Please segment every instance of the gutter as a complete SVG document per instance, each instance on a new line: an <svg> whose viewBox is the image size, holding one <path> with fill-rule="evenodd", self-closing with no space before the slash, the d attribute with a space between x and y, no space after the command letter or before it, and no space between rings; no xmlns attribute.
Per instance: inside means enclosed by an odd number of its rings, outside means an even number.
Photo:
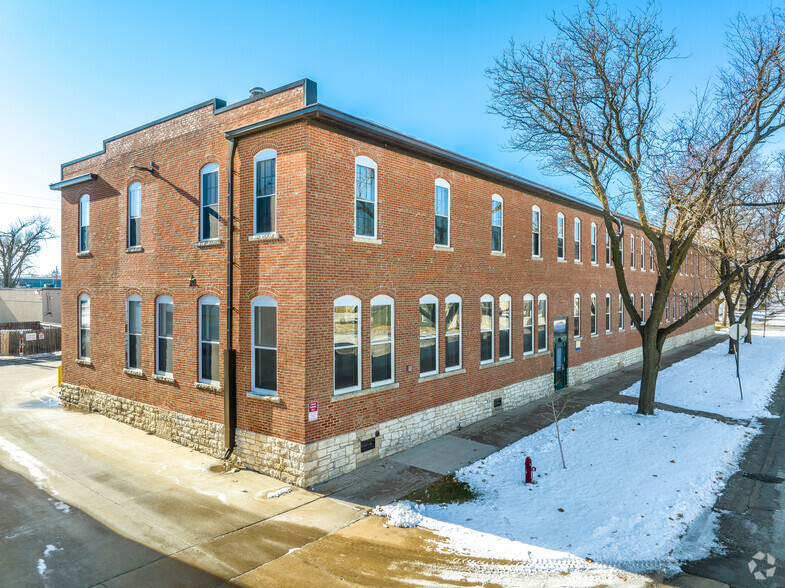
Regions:
<svg viewBox="0 0 785 588"><path fill-rule="evenodd" d="M223 458L228 459L235 447L235 435L237 419L236 383L236 368L237 352L233 347L233 249L234 239L233 188L234 160L236 149L236 142L235 138L230 138L228 147L227 212L228 227L227 242L227 259L226 292L227 296L226 309L226 345L224 352L224 437L225 452Z"/></svg>

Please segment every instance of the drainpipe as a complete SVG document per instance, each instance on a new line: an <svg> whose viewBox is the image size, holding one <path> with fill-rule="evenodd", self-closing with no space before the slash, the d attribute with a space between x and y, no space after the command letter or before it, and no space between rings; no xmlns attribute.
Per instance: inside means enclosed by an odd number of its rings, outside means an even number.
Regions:
<svg viewBox="0 0 785 588"><path fill-rule="evenodd" d="M226 312L226 346L224 352L224 432L225 452L223 458L227 460L235 447L235 433L237 418L236 393L236 363L237 353L233 346L233 239L234 227L233 204L233 181L234 159L236 151L236 142L232 137L229 141L228 154L228 181L227 199L228 207L227 216L228 224L227 247L227 278L226 291L227 295Z"/></svg>

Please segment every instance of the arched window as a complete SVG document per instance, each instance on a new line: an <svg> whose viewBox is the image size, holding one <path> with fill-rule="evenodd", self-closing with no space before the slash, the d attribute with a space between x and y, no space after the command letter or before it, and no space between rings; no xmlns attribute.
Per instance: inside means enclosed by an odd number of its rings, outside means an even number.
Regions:
<svg viewBox="0 0 785 588"><path fill-rule="evenodd" d="M336 393L343 393L361 389L360 319L361 303L358 298L351 296L344 296L334 300L334 384Z"/></svg>
<svg viewBox="0 0 785 588"><path fill-rule="evenodd" d="M89 251L89 247L90 205L90 197L88 194L84 194L79 201L79 235L78 252L85 252Z"/></svg>
<svg viewBox="0 0 785 588"><path fill-rule="evenodd" d="M511 296L504 294L499 297L499 360L506 359L512 357L511 342Z"/></svg>
<svg viewBox="0 0 785 588"><path fill-rule="evenodd" d="M618 240L620 252L620 262L623 269L624 265L624 240L621 235L618 235Z"/></svg>
<svg viewBox="0 0 785 588"><path fill-rule="evenodd" d="M128 248L141 246L141 182L133 182L128 188Z"/></svg>
<svg viewBox="0 0 785 588"><path fill-rule="evenodd" d="M384 295L378 295L371 299L371 329L370 333L371 375L371 385L382 385L393 382L395 378L394 367L394 302L391 297Z"/></svg>
<svg viewBox="0 0 785 588"><path fill-rule="evenodd" d="M557 260L564 260L565 256L564 246L565 218L562 213L557 213Z"/></svg>
<svg viewBox="0 0 785 588"><path fill-rule="evenodd" d="M534 307L534 298L532 294L527 294L524 296L523 307L523 351L524 355L534 353L534 330L533 332L534 324L533 320L534 314L533 305Z"/></svg>
<svg viewBox="0 0 785 588"><path fill-rule="evenodd" d="M635 237L632 233L630 236L630 267L631 269L635 269Z"/></svg>
<svg viewBox="0 0 785 588"><path fill-rule="evenodd" d="M590 260L591 264L597 264L597 229L596 224L592 221L590 231Z"/></svg>
<svg viewBox="0 0 785 588"><path fill-rule="evenodd" d="M649 241L649 253L650 251L649 260L650 262L649 271L652 272L654 271L654 246L653 242Z"/></svg>
<svg viewBox="0 0 785 588"><path fill-rule="evenodd" d="M645 323L645 294L641 293L640 298L640 303L641 323Z"/></svg>
<svg viewBox="0 0 785 588"><path fill-rule="evenodd" d="M606 333L610 333L612 329L611 320L611 316L612 310L611 305L612 303L610 294L606 294L605 301L606 306L605 319L605 329Z"/></svg>
<svg viewBox="0 0 785 588"><path fill-rule="evenodd" d="M541 257L541 213L538 206L532 206L532 257Z"/></svg>
<svg viewBox="0 0 785 588"><path fill-rule="evenodd" d="M499 252L503 252L503 199L497 194L492 195L492 251Z"/></svg>
<svg viewBox="0 0 785 588"><path fill-rule="evenodd" d="M593 292L590 297L590 335L596 335L597 333L596 307L597 303L596 296Z"/></svg>
<svg viewBox="0 0 785 588"><path fill-rule="evenodd" d="M377 163L365 156L360 156L355 159L355 235L360 237L377 238L378 215L376 209L377 197Z"/></svg>
<svg viewBox="0 0 785 588"><path fill-rule="evenodd" d="M277 384L277 303L275 299L268 296L258 296L251 301L252 319L252 392L265 395L277 395Z"/></svg>
<svg viewBox="0 0 785 588"><path fill-rule="evenodd" d="M78 357L80 359L89 360L91 355L90 332L90 296L86 294L81 294L78 298L78 348L79 352Z"/></svg>
<svg viewBox="0 0 785 588"><path fill-rule="evenodd" d="M630 294L631 306L633 308L634 308L636 299L635 294L631 292ZM633 314L630 314L630 328L632 329L634 326L634 319Z"/></svg>
<svg viewBox="0 0 785 588"><path fill-rule="evenodd" d="M141 296L134 294L126 297L126 368L134 370L141 370Z"/></svg>
<svg viewBox="0 0 785 588"><path fill-rule="evenodd" d="M201 207L200 230L200 241L218 239L219 235L218 228L219 213L218 208L219 174L219 164L211 163L204 166L201 170L200 174L201 182Z"/></svg>
<svg viewBox="0 0 785 588"><path fill-rule="evenodd" d="M574 259L577 263L581 261L581 223L580 219L576 217L574 220Z"/></svg>
<svg viewBox="0 0 785 588"><path fill-rule="evenodd" d="M641 271L645 271L645 241L643 236L641 237L640 238L640 267Z"/></svg>
<svg viewBox="0 0 785 588"><path fill-rule="evenodd" d="M156 374L168 376L171 376L173 372L173 299L169 296L163 295L156 298Z"/></svg>
<svg viewBox="0 0 785 588"><path fill-rule="evenodd" d="M420 350L420 377L427 375L438 373L438 328L439 324L438 317L438 299L432 295L426 295L421 298L419 302L419 328Z"/></svg>
<svg viewBox="0 0 785 588"><path fill-rule="evenodd" d="M462 314L462 302L460 296L452 294L445 299L445 371L451 370L460 369L462 364L461 326Z"/></svg>
<svg viewBox="0 0 785 588"><path fill-rule="evenodd" d="M449 247L450 245L450 219L451 201L450 184L446 181L442 179L435 179L435 224L434 241L435 245Z"/></svg>
<svg viewBox="0 0 785 588"><path fill-rule="evenodd" d="M620 293L618 296L618 330L623 332L624 328L624 308L623 299Z"/></svg>
<svg viewBox="0 0 785 588"><path fill-rule="evenodd" d="M606 228L605 232L606 240L605 238L606 249L605 247L606 257L606 266L610 268L612 259L611 252L611 245L609 233Z"/></svg>
<svg viewBox="0 0 785 588"><path fill-rule="evenodd" d="M547 308L547 296L541 293L538 297L538 318L537 322L538 338L538 351L544 351L548 349L547 334L548 319Z"/></svg>
<svg viewBox="0 0 785 588"><path fill-rule="evenodd" d="M580 313L581 299L580 295L576 293L574 296L573 313L573 324L574 338L581 338L581 326Z"/></svg>
<svg viewBox="0 0 785 588"><path fill-rule="evenodd" d="M207 295L199 298L199 381L216 386L219 382L219 300L215 296Z"/></svg>
<svg viewBox="0 0 785 588"><path fill-rule="evenodd" d="M273 234L276 230L276 209L277 175L276 165L277 159L277 152L273 149L266 149L254 155L254 184L255 188L254 209L254 234Z"/></svg>
<svg viewBox="0 0 785 588"><path fill-rule="evenodd" d="M494 335L494 299L492 295L486 294L481 297L480 345L480 355L481 363L485 363L492 362L494 358L494 351L493 347Z"/></svg>

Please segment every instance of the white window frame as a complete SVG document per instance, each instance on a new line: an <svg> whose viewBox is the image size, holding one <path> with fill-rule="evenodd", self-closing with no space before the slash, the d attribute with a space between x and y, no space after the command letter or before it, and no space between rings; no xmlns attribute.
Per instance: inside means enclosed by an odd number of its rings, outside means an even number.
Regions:
<svg viewBox="0 0 785 588"><path fill-rule="evenodd" d="M582 260L581 241L581 221L577 216L574 219L574 261L579 264Z"/></svg>
<svg viewBox="0 0 785 588"><path fill-rule="evenodd" d="M629 294L632 308L634 308L636 299L634 294L635 293L631 292ZM634 329L634 318L632 314L631 313L629 317L630 329Z"/></svg>
<svg viewBox="0 0 785 588"><path fill-rule="evenodd" d="M378 166L376 162L367 156L357 156L355 159L354 189L353 187L354 195L354 227L353 229L355 237L369 239L378 239L378 226L379 210L378 187ZM373 235L359 235L357 232L357 203L359 199L357 197L357 165L375 170L374 171L373 196L374 214L374 228ZM369 202L367 199L362 202Z"/></svg>
<svg viewBox="0 0 785 588"><path fill-rule="evenodd" d="M565 217L563 213L559 212L557 215L557 261L565 261ZM559 254L559 245L561 242L561 254Z"/></svg>
<svg viewBox="0 0 785 588"><path fill-rule="evenodd" d="M542 214L540 208L536 205L532 207L532 258L542 258L542 243L541 239L542 227ZM535 254L535 240L537 247L537 251ZM536 216L536 231L535 228L535 214Z"/></svg>
<svg viewBox="0 0 785 588"><path fill-rule="evenodd" d="M371 299L370 303L371 313L369 320L369 333L372 338L373 320L373 306L390 306L390 339L387 341L374 343L370 337L369 342L369 359L371 387L383 386L395 382L396 371L395 368L395 307L393 298L386 295L377 295ZM389 379L378 381L373 381L373 366L372 359L373 347L376 345L390 345L391 374Z"/></svg>
<svg viewBox="0 0 785 588"><path fill-rule="evenodd" d="M670 304L670 296L668 296L667 298L666 296L665 313L665 323L670 322L670 314L669 310Z"/></svg>
<svg viewBox="0 0 785 588"><path fill-rule="evenodd" d="M218 371L220 372L220 334L217 340L203 340L202 309L206 306L216 306L218 309L218 318L219 322L218 329L218 333L220 333L220 302L218 298L212 295L204 295L198 299L198 382L213 385L220 385L220 379L206 379L202 377L202 347L203 343L207 343L211 345L215 344L219 363Z"/></svg>
<svg viewBox="0 0 785 588"><path fill-rule="evenodd" d="M525 294L523 298L523 306L522 313L523 323L522 340L523 356L535 354L537 334L535 327L535 319L536 315L535 304L535 300L533 294ZM526 310L527 302L530 306L530 324L528 325L531 329L531 350L526 351L525 343L526 319Z"/></svg>
<svg viewBox="0 0 785 588"><path fill-rule="evenodd" d="M606 311L605 315L606 321L606 326L605 333L612 333L612 301L611 296L608 292L605 297L606 307Z"/></svg>
<svg viewBox="0 0 785 588"><path fill-rule="evenodd" d="M590 294L590 336L596 336L598 332L597 329L597 297L595 293Z"/></svg>
<svg viewBox="0 0 785 588"><path fill-rule="evenodd" d="M271 148L267 148L259 152L254 156L253 163L253 172L254 176L253 191L253 235L268 235L277 233L278 204L277 200L277 183L278 179L277 162L277 151ZM257 191L259 179L257 176L257 162L266 161L271 159L275 160L275 186L272 194L261 196L257 195ZM257 203L260 198L272 198L274 210L270 231L258 232L256 224L257 214Z"/></svg>
<svg viewBox="0 0 785 588"><path fill-rule="evenodd" d="M606 267L611 267L612 263L611 246L610 235L606 227L605 233L606 235Z"/></svg>
<svg viewBox="0 0 785 588"><path fill-rule="evenodd" d="M597 258L597 227L596 223L592 222L590 232L590 261L592 265L598 265Z"/></svg>
<svg viewBox="0 0 785 588"><path fill-rule="evenodd" d="M498 226L500 230L500 249L493 249L493 238L492 241L492 251L500 253L504 252L504 211L503 198L497 194L492 194L492 212L491 214L492 228ZM496 207L497 202L500 208L500 224L498 225L494 224L493 217L493 211Z"/></svg>
<svg viewBox="0 0 785 588"><path fill-rule="evenodd" d="M575 293L573 299L573 335L574 339L581 339L581 297L579 293Z"/></svg>
<svg viewBox="0 0 785 588"><path fill-rule="evenodd" d="M434 244L438 247L451 247L452 243L451 238L451 185L445 180L441 178L435 179L434 194ZM447 192L447 213L446 217L447 221L447 244L442 244L436 243L436 217L441 217L445 218L444 215L441 215L436 212L436 187L446 188Z"/></svg>
<svg viewBox="0 0 785 588"><path fill-rule="evenodd" d="M631 261L630 265L630 269L633 270L635 269L635 244L636 240L634 234L630 234L630 254L631 256L630 261Z"/></svg>
<svg viewBox="0 0 785 588"><path fill-rule="evenodd" d="M480 329L481 340L482 342L482 334L490 332L491 346L491 355L490 359L480 360L480 365L484 364L493 363L495 358L495 313L494 309L495 309L494 297L490 294L481 295L480 303L481 301ZM482 303L490 303L491 307L491 326L490 330L482 328Z"/></svg>
<svg viewBox="0 0 785 588"><path fill-rule="evenodd" d="M624 331L625 329L624 310L624 306L622 294L618 294L619 314L619 324L618 331Z"/></svg>
<svg viewBox="0 0 785 588"><path fill-rule="evenodd" d="M200 200L199 223L199 241L216 240L220 239L220 224L216 222L216 237L209 237L205 235L204 212L208 205L205 205L204 182L204 176L211 173L217 173L217 188L216 201L214 205L218 212L220 200L220 172L218 163L209 163L202 167L200 171ZM255 215L256 197L254 197L254 225L255 223ZM254 192L256 188L256 178L254 178ZM254 161L254 174L256 174L256 165Z"/></svg>
<svg viewBox="0 0 785 588"><path fill-rule="evenodd" d="M624 240L623 235L620 235L618 240L620 248L620 261L622 269L625 267L624 264L625 251L624 250Z"/></svg>
<svg viewBox="0 0 785 588"><path fill-rule="evenodd" d="M128 186L127 193L127 234L126 247L137 247L141 246L141 218L142 196L142 189L141 182L135 181ZM131 238L132 234L131 223L132 219L137 219L139 224L139 242L131 244ZM132 195L138 194L139 206L138 216L132 216Z"/></svg>
<svg viewBox="0 0 785 588"><path fill-rule="evenodd" d="M142 370L141 361L142 358L141 349L142 334L141 329L141 296L137 294L131 294L126 297L125 311L126 321L126 369ZM138 302L140 305L140 333L131 333L130 328L130 302ZM131 335L139 335L140 339L140 350L139 361L140 365L136 366L130 366Z"/></svg>
<svg viewBox="0 0 785 588"><path fill-rule="evenodd" d="M90 335L89 347L87 355L82 355L83 331L87 331L89 336L91 333L91 300L89 295L85 293L78 295L77 313L78 331L78 352L77 356L79 359L89 361L91 357L92 343L92 339ZM84 328L82 322L82 306L83 302L87 302L87 314L89 322L87 328Z"/></svg>
<svg viewBox="0 0 785 588"><path fill-rule="evenodd" d="M548 334L549 327L548 322L548 302L546 294L539 294L537 300L537 352L548 351L549 332ZM539 340L540 318L539 307L541 301L545 301L545 318L544 323L545 343L544 347L539 347Z"/></svg>
<svg viewBox="0 0 785 588"><path fill-rule="evenodd" d="M513 355L512 323L512 297L507 294L502 294L499 298L499 325L498 329L500 339L502 331L508 331L508 343L509 351L507 355L503 356L499 355L499 360L510 359ZM509 306L509 326L506 330L501 328L501 310L503 302L507 302ZM501 342L499 345L499 351L501 354Z"/></svg>
<svg viewBox="0 0 785 588"><path fill-rule="evenodd" d="M643 236L641 236L640 239L640 264L641 262L640 269L641 271L645 271L645 240Z"/></svg>
<svg viewBox="0 0 785 588"><path fill-rule="evenodd" d="M90 198L89 194L84 194L80 197L79 204L79 208L78 212L79 218L78 249L79 253L90 251ZM87 228L87 243L83 244L82 239L82 229Z"/></svg>
<svg viewBox="0 0 785 588"><path fill-rule="evenodd" d="M435 305L435 334L432 338L431 336L423 337L418 331L418 340L431 339L435 337L435 369L428 372L420 372L420 377L422 377L439 373L440 362L439 351L439 301L437 297L429 294L420 298L418 310L420 305L429 304Z"/></svg>
<svg viewBox="0 0 785 588"><path fill-rule="evenodd" d="M654 246L653 242L649 241L650 249L650 253L649 257L650 265L649 271L652 272L654 271Z"/></svg>
<svg viewBox="0 0 785 588"><path fill-rule="evenodd" d="M332 363L334 395L338 395L347 393L357 391L362 389L362 303L360 299L354 296L346 295L338 298L333 301L333 316L331 317L333 322L333 356ZM334 353L335 347L334 315L336 307L343 306L352 306L357 305L357 343L355 347L357 348L357 385L345 388L335 389L335 357ZM351 347L346 345L344 348Z"/></svg>
<svg viewBox="0 0 785 588"><path fill-rule="evenodd" d="M173 319L173 329L171 338L165 337L159 335L159 322L160 318L159 305L163 303L167 303L172 305L172 312L174 316L174 307L172 297L167 295L160 295L155 300L155 373L162 376L173 377L174 353L173 343L174 321ZM159 362L159 342L161 338L166 339L171 339L172 343L172 372L167 372L160 369Z"/></svg>
<svg viewBox="0 0 785 588"><path fill-rule="evenodd" d="M251 376L251 391L256 394L274 396L278 396L278 308L277 301L273 298L269 296L257 296L251 302L251 365L252 369ZM274 350L276 363L275 367L276 377L276 389L273 390L255 387L257 366L256 363L256 349L258 349ZM271 347L262 345L256 345L256 341L255 334L257 329L255 307L276 308L276 323L275 327L276 339L276 343L275 347Z"/></svg>
<svg viewBox="0 0 785 588"><path fill-rule="evenodd" d="M458 335L459 345L459 362L457 366L446 367L446 357L445 360L445 372L453 371L462 369L463 365L462 342L462 329L463 325L462 316L462 300L460 296L456 294L451 294L445 298L445 311L444 315L446 320L447 317L446 306L452 303L458 303L459 307L458 317L459 321L459 331ZM447 330L447 326L445 323L445 340L448 335ZM445 343L445 353L446 351L446 341Z"/></svg>
<svg viewBox="0 0 785 588"><path fill-rule="evenodd" d="M640 297L641 303L641 309L640 313L641 323L645 323L645 294L641 293Z"/></svg>

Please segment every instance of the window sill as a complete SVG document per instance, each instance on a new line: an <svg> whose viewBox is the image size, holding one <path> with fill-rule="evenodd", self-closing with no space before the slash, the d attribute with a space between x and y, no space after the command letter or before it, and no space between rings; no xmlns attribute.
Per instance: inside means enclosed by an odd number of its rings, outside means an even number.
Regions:
<svg viewBox="0 0 785 588"><path fill-rule="evenodd" d="M534 255L530 258L534 261L543 261L543 260L542 256L534 256Z"/></svg>
<svg viewBox="0 0 785 588"><path fill-rule="evenodd" d="M574 340L577 341L581 341L583 340L582 336L578 335L579 336L574 336Z"/></svg>
<svg viewBox="0 0 785 588"><path fill-rule="evenodd" d="M153 374L151 379L158 381L168 383L175 383L175 380L173 376L160 374Z"/></svg>
<svg viewBox="0 0 785 588"><path fill-rule="evenodd" d="M128 247L124 250L126 254L136 253L140 253L144 251L144 250L142 246L134 246L132 247Z"/></svg>
<svg viewBox="0 0 785 588"><path fill-rule="evenodd" d="M560 263L566 263L566 259L560 258L562 259L558 258L557 257L557 262Z"/></svg>
<svg viewBox="0 0 785 588"><path fill-rule="evenodd" d="M195 382L194 385L197 389L216 392L221 392L222 390L220 384L212 384L204 382Z"/></svg>
<svg viewBox="0 0 785 588"><path fill-rule="evenodd" d="M340 393L334 392L333 398L331 399L333 402L346 399L358 397L399 388L399 382L390 383L370 387L372 388L353 391L354 392Z"/></svg>
<svg viewBox="0 0 785 588"><path fill-rule="evenodd" d="M491 255L494 256L501 257L505 257L507 256L505 252L493 251L491 251Z"/></svg>
<svg viewBox="0 0 785 588"><path fill-rule="evenodd" d="M451 246L442 245L438 245L434 244L433 246L433 250L436 251L454 252L454 248Z"/></svg>
<svg viewBox="0 0 785 588"><path fill-rule="evenodd" d="M278 404L282 404L282 400L279 396L270 394L264 394L251 391L246 392L246 397L253 398L267 402Z"/></svg>
<svg viewBox="0 0 785 588"><path fill-rule="evenodd" d="M123 373L130 376L141 377L145 376L144 375L143 371L141 369L125 368L124 370L123 368Z"/></svg>
<svg viewBox="0 0 785 588"><path fill-rule="evenodd" d="M376 244L380 244L383 242L379 239L371 237L359 236L355 235L352 240L355 242L368 243Z"/></svg>
<svg viewBox="0 0 785 588"><path fill-rule="evenodd" d="M91 360L89 359L75 359L76 363L83 366L91 366L93 365Z"/></svg>
<svg viewBox="0 0 785 588"><path fill-rule="evenodd" d="M530 352L523 355L523 359L538 357L543 355L550 354L550 350L548 349L544 349L546 350L542 350L535 352Z"/></svg>
<svg viewBox="0 0 785 588"><path fill-rule="evenodd" d="M592 334L591 333L590 338L597 338L599 335L595 333L596 334Z"/></svg>
<svg viewBox="0 0 785 588"><path fill-rule="evenodd" d="M79 258L92 257L91 251L90 250L86 250L84 251L79 252L75 255Z"/></svg>
<svg viewBox="0 0 785 588"><path fill-rule="evenodd" d="M281 235L276 232L271 233L257 234L248 236L248 241L252 242L273 241L281 239Z"/></svg>
<svg viewBox="0 0 785 588"><path fill-rule="evenodd" d="M597 262L591 262L590 266L597 267L599 264Z"/></svg>
<svg viewBox="0 0 785 588"><path fill-rule="evenodd" d="M579 260L574 260L574 262L573 263L577 265L583 265L583 262Z"/></svg>
<svg viewBox="0 0 785 588"><path fill-rule="evenodd" d="M196 243L196 248L207 248L221 246L224 244L223 240L217 238L213 239L201 240Z"/></svg>
<svg viewBox="0 0 785 588"><path fill-rule="evenodd" d="M509 358L501 359L494 362L480 363L479 369L484 369L498 366L514 362L514 358Z"/></svg>
<svg viewBox="0 0 785 588"><path fill-rule="evenodd" d="M449 376L461 374L465 374L466 370L463 368L458 369L453 369L444 372L420 377L417 383L421 383L433 380L444 378Z"/></svg>

